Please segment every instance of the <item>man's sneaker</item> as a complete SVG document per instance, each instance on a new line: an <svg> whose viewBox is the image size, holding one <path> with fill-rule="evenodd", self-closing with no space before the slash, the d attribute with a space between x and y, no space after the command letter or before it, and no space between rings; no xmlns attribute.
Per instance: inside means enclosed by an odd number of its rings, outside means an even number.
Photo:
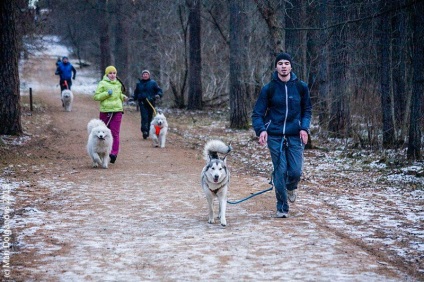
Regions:
<svg viewBox="0 0 424 282"><path fill-rule="evenodd" d="M110 159L110 163L115 163L117 156L112 154L109 155Z"/></svg>
<svg viewBox="0 0 424 282"><path fill-rule="evenodd" d="M143 132L143 139L147 139L147 138L149 135L149 133L147 132Z"/></svg>
<svg viewBox="0 0 424 282"><path fill-rule="evenodd" d="M297 195L295 191L296 190L287 190L288 198L289 201L293 203L294 202L295 202Z"/></svg>
<svg viewBox="0 0 424 282"><path fill-rule="evenodd" d="M288 214L287 212L277 211L276 216L276 218L288 218Z"/></svg>

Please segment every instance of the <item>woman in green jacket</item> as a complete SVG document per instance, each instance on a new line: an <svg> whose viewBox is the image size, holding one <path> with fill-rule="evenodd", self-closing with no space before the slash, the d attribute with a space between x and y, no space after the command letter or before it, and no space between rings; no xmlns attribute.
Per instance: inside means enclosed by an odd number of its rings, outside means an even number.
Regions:
<svg viewBox="0 0 424 282"><path fill-rule="evenodd" d="M113 140L112 150L110 156L110 162L115 163L119 150L119 146L120 140L119 141L120 128L123 112L123 102L129 98L125 94L125 87L117 76L117 69L113 66L108 66L105 70L105 74L102 80L99 82L93 98L97 101L100 101L100 118L112 132Z"/></svg>

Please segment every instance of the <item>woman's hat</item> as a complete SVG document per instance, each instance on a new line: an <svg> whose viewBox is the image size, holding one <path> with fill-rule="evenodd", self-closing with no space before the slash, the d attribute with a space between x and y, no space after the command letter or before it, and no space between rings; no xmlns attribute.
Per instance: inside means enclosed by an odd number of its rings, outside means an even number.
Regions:
<svg viewBox="0 0 424 282"><path fill-rule="evenodd" d="M105 73L106 75L110 73L110 72L114 72L117 73L117 71L115 67L113 66L109 66L105 69Z"/></svg>

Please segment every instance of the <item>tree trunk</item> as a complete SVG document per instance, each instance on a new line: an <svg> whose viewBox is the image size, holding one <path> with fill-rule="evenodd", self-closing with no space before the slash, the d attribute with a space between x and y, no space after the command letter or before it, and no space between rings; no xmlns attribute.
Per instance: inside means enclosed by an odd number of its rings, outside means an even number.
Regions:
<svg viewBox="0 0 424 282"><path fill-rule="evenodd" d="M244 0L229 0L230 18L230 128L246 129L249 127L247 111L246 105L247 105L246 96L247 88L248 90L246 79L247 81L248 74L245 67L244 67L248 52L247 53L248 44L247 25L246 4Z"/></svg>
<svg viewBox="0 0 424 282"><path fill-rule="evenodd" d="M325 131L327 131L329 120L329 115L328 111L329 107L328 95L329 85L329 78L328 67L329 63L328 48L327 44L325 43L328 37L328 31L326 28L323 32L323 34L316 32L317 48L317 59L312 62L318 64L317 70L318 72L317 78L318 82L318 89L317 94L318 94L316 107L318 115L318 120L320 127ZM324 0L320 6L318 11L319 19L319 26L324 27L329 16L328 8L326 0Z"/></svg>
<svg viewBox="0 0 424 282"><path fill-rule="evenodd" d="M348 61L347 54L347 26L341 30L337 30L332 36L330 43L330 55L331 53L329 71L331 75L331 86L330 90L331 100L331 113L328 128L330 136L340 138L347 138L350 134L350 115L349 94L347 86L348 83L346 74ZM344 21L347 17L347 4L343 5L344 1L340 5L332 10L332 18L336 21Z"/></svg>
<svg viewBox="0 0 424 282"><path fill-rule="evenodd" d="M16 3L12 0L3 0L0 4L0 30L0 41L3 45L0 49L0 75L0 134L14 135L18 135L22 134L21 116L19 80L18 60L19 56L19 52L16 28Z"/></svg>
<svg viewBox="0 0 424 282"><path fill-rule="evenodd" d="M129 90L128 88L132 83L131 78L129 74L131 60L130 59L131 53L129 44L131 40L129 30L129 21L131 17L131 11L133 10L128 1L122 0L118 0L116 4L116 29L115 36L116 34L115 47L115 65L118 71L118 75L121 80L127 88L127 92ZM133 93L127 93L128 96Z"/></svg>
<svg viewBox="0 0 424 282"><path fill-rule="evenodd" d="M269 31L270 37L270 50L269 54L270 54L271 69L274 69L273 60L277 54L281 52L286 51L285 40L285 31L283 27L285 26L285 1L281 0L255 0L256 5L261 15L265 21L267 25Z"/></svg>
<svg viewBox="0 0 424 282"><path fill-rule="evenodd" d="M287 15L282 23L285 28L285 51L291 55L294 58L295 64L292 64L293 70L298 77L298 78L308 82L308 61L307 57L308 51L308 30L297 30L298 28L310 26L315 24L311 24L308 18L307 9L310 4L308 1L298 0L292 0L289 5L285 4L287 8L286 13Z"/></svg>
<svg viewBox="0 0 424 282"><path fill-rule="evenodd" d="M99 11L98 18L99 29L100 39L100 78L102 79L104 75L104 72L107 66L115 64L112 61L112 55L110 41L110 30L109 26L110 18L107 7L107 0L98 0Z"/></svg>
<svg viewBox="0 0 424 282"><path fill-rule="evenodd" d="M405 64L407 52L407 46L408 42L406 34L407 33L406 26L407 13L400 11L393 19L392 29L394 33L393 36L393 41L392 64L396 67L392 68L396 71L392 71L393 91L392 89L393 104L394 104L393 108L394 116L393 114L395 129L400 131L400 135L396 133L396 139L401 140L405 132L403 124L408 110L406 106L409 99L409 94L406 87L406 64Z"/></svg>
<svg viewBox="0 0 424 282"><path fill-rule="evenodd" d="M395 143L395 134L393 120L393 114L392 110L393 104L390 93L390 75L392 67L390 62L391 36L391 30L390 25L386 23L388 17L381 17L381 25L380 48L380 55L381 53L380 62L381 71L380 74L381 92L380 94L381 98L381 102L383 134L383 148L392 148ZM385 4L383 0L381 3L380 9L383 10L385 9Z"/></svg>
<svg viewBox="0 0 424 282"><path fill-rule="evenodd" d="M189 83L188 100L187 109L191 110L202 109L202 83L201 74L202 70L201 61L201 21L200 0L192 0L189 4L189 50Z"/></svg>
<svg viewBox="0 0 424 282"><path fill-rule="evenodd" d="M302 75L301 79L309 83L308 74L308 61L307 57L308 51L308 31L301 31L301 41L300 45L301 53L302 73L298 73ZM301 9L300 26L306 26L308 25L307 16L307 1L300 1Z"/></svg>
<svg viewBox="0 0 424 282"><path fill-rule="evenodd" d="M424 26L424 15L422 11L424 11L424 3L420 2L413 6L413 27L414 31L413 36L413 86L410 120L409 139L407 153L407 158L413 160L422 160L421 150L420 152L421 144L421 133L420 126L422 122L423 115L422 112L422 108L424 85L424 49L422 43L422 38L424 38L424 31L422 27Z"/></svg>

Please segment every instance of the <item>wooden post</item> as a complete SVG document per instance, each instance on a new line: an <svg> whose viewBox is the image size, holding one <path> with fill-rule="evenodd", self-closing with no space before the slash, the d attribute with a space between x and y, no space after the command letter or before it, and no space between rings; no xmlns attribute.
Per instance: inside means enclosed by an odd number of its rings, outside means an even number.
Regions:
<svg viewBox="0 0 424 282"><path fill-rule="evenodd" d="M30 103L30 110L32 113L33 109L32 94L32 88L29 88L30 93L29 91Z"/></svg>

